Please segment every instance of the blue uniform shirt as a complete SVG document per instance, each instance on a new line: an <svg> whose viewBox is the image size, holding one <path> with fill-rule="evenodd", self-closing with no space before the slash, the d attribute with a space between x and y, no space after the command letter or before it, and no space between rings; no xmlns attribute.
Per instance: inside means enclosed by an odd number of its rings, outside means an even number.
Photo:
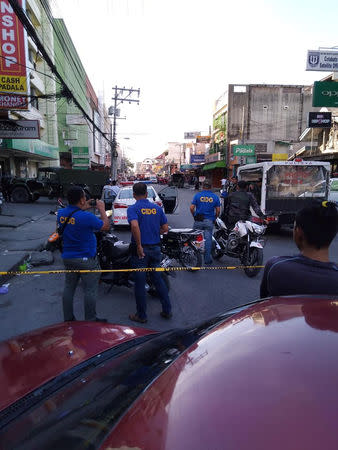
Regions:
<svg viewBox="0 0 338 450"><path fill-rule="evenodd" d="M214 221L216 217L215 212L215 207L220 207L220 201L218 196L214 193L208 190L204 190L204 191L197 193L192 200L192 204L196 206L195 210L195 214L203 214L205 219L208 219Z"/></svg>
<svg viewBox="0 0 338 450"><path fill-rule="evenodd" d="M131 223L132 220L137 220L138 222L141 234L141 244L143 245L160 244L160 227L167 223L167 219L161 207L151 202L147 199L142 199L137 201L134 205L130 206L127 211L128 222ZM132 237L132 242L135 243L133 236Z"/></svg>
<svg viewBox="0 0 338 450"><path fill-rule="evenodd" d="M89 212L81 210L73 206L67 206L69 207L59 210L57 217L58 227L63 226L67 217L75 210L77 210L70 218L68 223L65 228L63 234L63 248L62 257L66 259L71 258L93 258L96 254L96 248L97 244L94 232L100 230L103 225L103 221L99 219L93 214Z"/></svg>

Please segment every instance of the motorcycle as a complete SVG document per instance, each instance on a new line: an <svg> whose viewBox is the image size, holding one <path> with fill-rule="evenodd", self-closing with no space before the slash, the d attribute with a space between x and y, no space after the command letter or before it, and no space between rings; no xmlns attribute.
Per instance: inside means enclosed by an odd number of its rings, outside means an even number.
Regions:
<svg viewBox="0 0 338 450"><path fill-rule="evenodd" d="M114 270L128 269L132 268L131 261L131 251L130 244L120 240L113 233L100 231L95 233L97 240L97 255L101 269L105 270L109 269ZM133 276L133 272L110 272L106 273L101 273L100 281L110 285L109 292L113 286L124 286L130 288L134 287ZM152 280L150 272L146 272L146 290L150 296L157 296L157 292ZM164 271L166 272L160 272L169 292L170 289L170 283L168 277L172 273Z"/></svg>
<svg viewBox="0 0 338 450"><path fill-rule="evenodd" d="M249 277L254 277L259 273L260 269L252 266L261 266L263 262L263 248L265 243L262 237L265 232L267 227L264 225L260 225L251 221L238 221L235 225L233 229L228 228L225 224L222 219L218 218L216 220L213 236L212 251L212 257L217 260L221 258L225 255L235 258L239 258L242 265L252 267L245 267L244 272Z"/></svg>
<svg viewBox="0 0 338 450"><path fill-rule="evenodd" d="M188 268L191 267L200 267L202 264L202 256L204 248L204 242L203 231L195 230L188 228L184 228L182 229L169 229L168 233L164 234L162 237L161 250L164 255L162 262L163 267L171 267L175 266L175 260L184 267Z"/></svg>

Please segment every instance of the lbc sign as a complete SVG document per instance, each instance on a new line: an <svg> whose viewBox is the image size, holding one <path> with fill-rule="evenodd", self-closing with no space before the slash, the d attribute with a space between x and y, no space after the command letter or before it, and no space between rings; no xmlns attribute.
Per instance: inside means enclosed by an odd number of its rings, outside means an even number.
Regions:
<svg viewBox="0 0 338 450"><path fill-rule="evenodd" d="M330 128L332 123L331 118L332 120L332 113L330 112L309 112L308 121L308 127L311 128Z"/></svg>

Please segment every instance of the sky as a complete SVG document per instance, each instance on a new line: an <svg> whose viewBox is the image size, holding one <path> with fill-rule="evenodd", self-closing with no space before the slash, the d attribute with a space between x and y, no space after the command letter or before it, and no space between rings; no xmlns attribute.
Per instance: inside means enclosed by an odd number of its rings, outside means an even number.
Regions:
<svg viewBox="0 0 338 450"><path fill-rule="evenodd" d="M328 74L324 72L305 72L307 50L322 47L338 47L338 2L331 0L320 2L312 0L244 0L238 1L210 0L73 0L51 0L55 16L63 18L87 73L97 93L103 91L107 106L112 105L113 86L140 88L140 105L123 103L120 116L126 116L126 120L118 120L117 140L122 144L127 155L134 161L140 161L147 157L157 156L165 150L168 142L184 142L184 132L197 131L207 134L211 125L215 100L226 90L229 83L296 84L310 84Z"/></svg>

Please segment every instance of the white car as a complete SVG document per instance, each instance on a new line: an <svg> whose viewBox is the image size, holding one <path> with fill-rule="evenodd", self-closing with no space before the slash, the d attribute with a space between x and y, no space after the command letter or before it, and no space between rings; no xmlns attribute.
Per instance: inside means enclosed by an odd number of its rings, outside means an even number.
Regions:
<svg viewBox="0 0 338 450"><path fill-rule="evenodd" d="M128 225L127 214L127 208L132 205L136 202L133 196L133 192L132 187L124 187L120 189L120 190L113 204L113 212L112 214L113 218L113 222L115 226L124 225ZM158 195L153 187L148 185L147 187L148 195L148 200L153 203L155 203L159 206L164 210L162 201Z"/></svg>

